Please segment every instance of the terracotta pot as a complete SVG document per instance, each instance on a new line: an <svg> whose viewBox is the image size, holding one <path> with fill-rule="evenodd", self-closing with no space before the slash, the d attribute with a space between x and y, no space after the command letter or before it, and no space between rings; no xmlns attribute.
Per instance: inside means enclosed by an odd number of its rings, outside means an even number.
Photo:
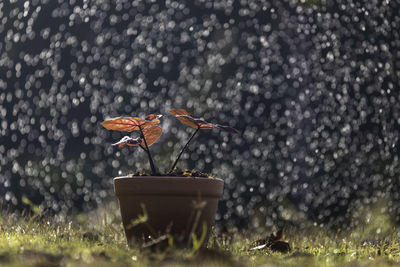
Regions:
<svg viewBox="0 0 400 267"><path fill-rule="evenodd" d="M203 231L203 223L207 228L206 240L208 240L209 235L214 222L219 199L222 195L224 182L220 179L214 178L182 177L156 176L148 176L144 177L136 176L132 177L118 177L114 179L114 191L118 198L125 232L129 245L146 242L153 238L156 238L166 233L182 240L186 240L190 237L191 233L195 233L199 239ZM147 221L139 223L138 218L145 213L147 213Z"/></svg>

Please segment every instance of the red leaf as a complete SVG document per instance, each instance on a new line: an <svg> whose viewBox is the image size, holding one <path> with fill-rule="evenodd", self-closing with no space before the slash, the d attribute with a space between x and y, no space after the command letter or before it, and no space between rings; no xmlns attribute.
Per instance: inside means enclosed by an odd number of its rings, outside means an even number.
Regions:
<svg viewBox="0 0 400 267"><path fill-rule="evenodd" d="M150 146L158 140L162 133L162 131L161 127L154 125L153 126L145 128L143 131L143 134L146 140L148 146ZM141 140L141 145L145 147L144 140Z"/></svg>
<svg viewBox="0 0 400 267"><path fill-rule="evenodd" d="M171 112L170 113L173 115L185 115L190 116L190 113L188 112L184 109L173 109L169 111Z"/></svg>
<svg viewBox="0 0 400 267"><path fill-rule="evenodd" d="M109 119L101 123L102 126L109 130L114 130L126 132L131 132L139 129L140 126L143 129L152 125L160 123L159 119L162 115L157 115L151 114L146 117L146 121L138 117L120 117Z"/></svg>
<svg viewBox="0 0 400 267"><path fill-rule="evenodd" d="M199 125L195 120L195 119L188 115L176 115L175 117L182 123L187 125L189 126L197 129L199 126Z"/></svg>
<svg viewBox="0 0 400 267"><path fill-rule="evenodd" d="M170 110L170 113L176 117L180 122L194 128L198 128L198 126L194 121L194 120L186 110L182 109L174 109Z"/></svg>
<svg viewBox="0 0 400 267"><path fill-rule="evenodd" d="M193 118L186 110L182 109L173 109L169 112L173 115L182 123L194 128L207 129L218 129L232 133L238 133L240 132L230 126L226 126L217 124L210 123L201 119Z"/></svg>
<svg viewBox="0 0 400 267"><path fill-rule="evenodd" d="M127 117L117 117L119 118L115 118L109 119L101 123L102 126L109 130L114 130L128 132L134 131L139 129L139 125L140 125L145 121L139 118Z"/></svg>

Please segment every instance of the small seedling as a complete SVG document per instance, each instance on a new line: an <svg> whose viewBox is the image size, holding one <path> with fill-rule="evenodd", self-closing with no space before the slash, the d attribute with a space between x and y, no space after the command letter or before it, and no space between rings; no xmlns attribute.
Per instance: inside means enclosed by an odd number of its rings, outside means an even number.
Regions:
<svg viewBox="0 0 400 267"><path fill-rule="evenodd" d="M188 146L191 141L200 129L218 129L229 132L234 133L239 133L237 130L229 126L225 126L217 124L213 124L200 119L193 118L186 110L182 109L173 109L169 112L176 117L180 122L189 126L196 129L185 145L182 149L177 158L170 169L169 173L173 172L173 171L181 156Z"/></svg>
<svg viewBox="0 0 400 267"><path fill-rule="evenodd" d="M103 127L109 130L115 130L123 132L130 132L139 131L140 135L135 138L129 136L125 136L119 141L112 145L120 148L126 146L138 146L147 153L152 175L157 175L158 173L153 161L149 148L153 144L158 140L162 133L161 127L157 126L160 122L161 115L150 114L144 119L137 117L121 117L109 119L101 123ZM181 156L199 130L206 129L217 129L235 134L240 132L231 127L207 122L201 119L193 118L185 109L173 109L169 112L176 117L182 123L196 129L193 133L180 152L169 171L168 174L171 174L174 170Z"/></svg>
<svg viewBox="0 0 400 267"><path fill-rule="evenodd" d="M134 139L128 136L123 137L119 142L112 145L122 147L126 145L129 146L139 146L147 153L149 160L152 175L156 175L157 173L152 157L150 152L149 147L151 145L159 138L162 133L162 129L158 126L154 125L160 123L159 119L163 115L158 115L150 114L144 120L138 117L123 117L113 118L102 122L102 126L109 130L115 130L125 132L140 131L140 136Z"/></svg>

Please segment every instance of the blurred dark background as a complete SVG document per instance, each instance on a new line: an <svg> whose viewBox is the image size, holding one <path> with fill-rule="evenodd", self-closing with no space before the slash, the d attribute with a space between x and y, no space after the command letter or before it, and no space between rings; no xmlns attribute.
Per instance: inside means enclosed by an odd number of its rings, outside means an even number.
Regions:
<svg viewBox="0 0 400 267"><path fill-rule="evenodd" d="M120 116L144 116L150 113L165 114L172 108L185 108L195 116L237 128L243 134L234 136L216 131L203 131L194 141L180 163L179 168L192 168L211 173L225 180L225 189L217 218L219 223L241 227L270 227L278 223L289 223L299 216L317 224L338 227L353 226L358 208L384 199L387 212L399 222L399 126L400 26L399 1L250 1L171 1L41 0L21 1L0 2L0 196L3 209L19 211L28 208L26 198L46 212L67 215L94 209L113 198L112 178L148 168L146 157L141 151L130 148L117 149L109 146L124 135L106 130L99 125L106 118ZM164 115L161 125L165 134L151 149L160 170L167 169L193 130Z"/></svg>

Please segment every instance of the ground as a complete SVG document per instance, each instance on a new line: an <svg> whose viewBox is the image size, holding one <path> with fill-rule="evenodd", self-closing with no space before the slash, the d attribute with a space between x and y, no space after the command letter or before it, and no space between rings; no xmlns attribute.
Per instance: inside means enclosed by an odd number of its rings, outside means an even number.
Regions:
<svg viewBox="0 0 400 267"><path fill-rule="evenodd" d="M366 239L363 230L334 232L316 227L305 230L294 229L287 229L285 237L280 238L289 242L291 248L290 252L283 253L271 250L271 248L251 249L264 242L256 242L261 238L270 236L270 232L240 231L231 230L223 235L214 233L208 244L208 249L199 250L170 248L161 252L148 249L128 248L123 232L122 225L117 216L111 216L107 212L93 216L89 214L79 215L64 221L60 218L37 214L32 216L3 213L0 220L0 266L117 266L160 266L263 266L267 267L278 266L394 266L400 264L400 243L396 230L384 237Z"/></svg>

